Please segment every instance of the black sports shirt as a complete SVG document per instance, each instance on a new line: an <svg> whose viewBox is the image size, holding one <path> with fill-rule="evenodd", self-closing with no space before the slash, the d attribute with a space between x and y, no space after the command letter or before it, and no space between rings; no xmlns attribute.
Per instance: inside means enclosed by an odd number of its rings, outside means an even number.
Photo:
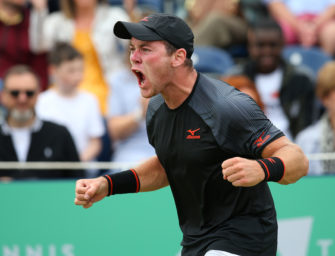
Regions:
<svg viewBox="0 0 335 256"><path fill-rule="evenodd" d="M172 110L168 108L160 94L152 98L149 105L147 115L147 126L149 141L154 146L157 155L166 172L174 198L178 214L180 227L183 233L182 256L190 256L203 255L209 249L223 250L245 256L275 255L277 244L277 225L275 208L269 187L265 181L253 187L245 188L232 186L230 182L223 179L221 164L226 159L237 156L253 159L261 158L261 152L266 145L284 134L268 120L260 109L250 97L225 83L198 73L198 77L192 92L182 105Z"/></svg>

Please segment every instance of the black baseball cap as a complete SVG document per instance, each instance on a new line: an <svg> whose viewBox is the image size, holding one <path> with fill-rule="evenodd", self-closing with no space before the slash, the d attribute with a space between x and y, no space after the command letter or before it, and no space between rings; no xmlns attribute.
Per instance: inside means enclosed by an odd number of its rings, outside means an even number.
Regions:
<svg viewBox="0 0 335 256"><path fill-rule="evenodd" d="M124 39L130 39L133 37L140 40L145 41L156 41L161 40L166 41L178 49L183 48L187 51L187 57L190 58L194 50L193 47L194 36L192 31L183 19L173 15L160 13L155 13L144 18L137 23L119 21L115 24L114 29L114 34L118 37Z"/></svg>

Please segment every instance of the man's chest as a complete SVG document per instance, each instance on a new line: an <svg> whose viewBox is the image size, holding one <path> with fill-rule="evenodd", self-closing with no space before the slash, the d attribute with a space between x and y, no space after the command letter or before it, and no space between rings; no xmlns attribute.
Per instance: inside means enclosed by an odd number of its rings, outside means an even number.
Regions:
<svg viewBox="0 0 335 256"><path fill-rule="evenodd" d="M166 112L157 116L153 128L149 130L149 135L156 150L157 154L163 165L174 166L204 166L215 163L224 158L223 153L216 141L212 133L211 129L202 118L193 111L185 109L177 112Z"/></svg>

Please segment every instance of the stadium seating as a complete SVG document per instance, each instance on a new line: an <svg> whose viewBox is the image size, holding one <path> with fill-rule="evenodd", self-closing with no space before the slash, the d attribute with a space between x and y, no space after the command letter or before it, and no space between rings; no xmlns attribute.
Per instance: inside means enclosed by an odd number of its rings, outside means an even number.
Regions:
<svg viewBox="0 0 335 256"><path fill-rule="evenodd" d="M214 47L203 46L195 47L194 52L192 58L194 65L195 69L200 72L216 74L223 75L228 69L234 65L234 61L232 57L229 53L222 49Z"/></svg>
<svg viewBox="0 0 335 256"><path fill-rule="evenodd" d="M163 12L164 10L164 0L138 0L137 3L138 6L140 7L147 8L153 11L158 12ZM123 1L121 0L108 0L108 1L111 5L118 6L122 5Z"/></svg>
<svg viewBox="0 0 335 256"><path fill-rule="evenodd" d="M305 66L309 68L313 71L313 75L316 76L320 68L327 62L332 60L331 56L330 56L323 52L320 48L316 47L310 48L305 48L301 46L295 46L286 46L283 51L283 57L290 63L294 65L301 65Z"/></svg>

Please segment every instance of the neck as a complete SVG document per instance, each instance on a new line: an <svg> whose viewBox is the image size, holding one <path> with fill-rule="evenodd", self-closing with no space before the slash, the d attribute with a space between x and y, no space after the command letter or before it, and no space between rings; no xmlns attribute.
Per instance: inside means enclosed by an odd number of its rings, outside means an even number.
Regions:
<svg viewBox="0 0 335 256"><path fill-rule="evenodd" d="M87 7L77 8L76 13L76 26L78 29L82 29L86 30L90 28L92 25L94 19L95 11L95 7L91 6L93 7Z"/></svg>
<svg viewBox="0 0 335 256"><path fill-rule="evenodd" d="M93 6L77 7L76 10L76 15L77 19L82 19L87 18L85 19L93 18L95 13L95 9L96 7L95 5Z"/></svg>
<svg viewBox="0 0 335 256"><path fill-rule="evenodd" d="M191 93L194 87L196 79L197 79L197 72L193 68L191 72L190 72L183 69L182 71L176 73L173 79L173 82L166 87L165 91L162 92L162 95L167 105L170 109L174 109L179 107L188 97Z"/></svg>
<svg viewBox="0 0 335 256"><path fill-rule="evenodd" d="M57 85L54 89L56 92L57 93L63 97L68 98L74 97L78 92L77 88L68 90L66 89L62 89L58 86Z"/></svg>

